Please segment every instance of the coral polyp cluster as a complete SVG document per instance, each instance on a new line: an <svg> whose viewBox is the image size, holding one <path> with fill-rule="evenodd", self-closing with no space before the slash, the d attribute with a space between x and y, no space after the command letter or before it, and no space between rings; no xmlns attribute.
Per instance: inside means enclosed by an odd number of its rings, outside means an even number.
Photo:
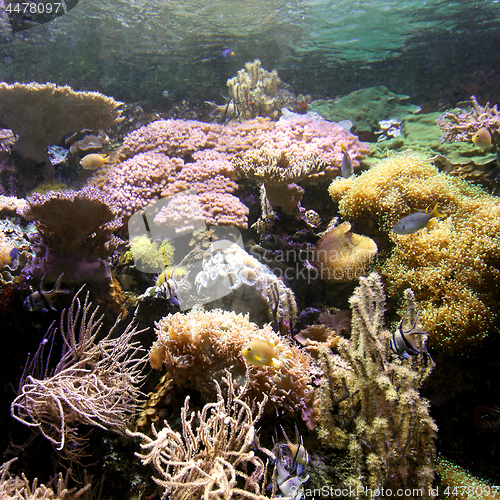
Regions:
<svg viewBox="0 0 500 500"><path fill-rule="evenodd" d="M423 328L430 333L430 342L432 346L462 350L484 338L498 314L498 301L493 297L500 284L500 201L480 189L458 179L439 172L430 162L414 153L410 152L390 157L355 179L337 179L329 187L331 198L339 203L339 212L350 220L375 222L381 232L387 234L392 252L379 269L386 279L388 294L396 298L410 284L422 309L420 318ZM436 204L445 216L430 226L413 234L397 235L390 232L395 223L403 217Z"/></svg>
<svg viewBox="0 0 500 500"><path fill-rule="evenodd" d="M214 381L221 383L226 370L231 371L234 381L242 387L245 383L247 366L241 354L242 348L251 341L258 339L266 340L278 346L280 366L250 366L248 372L250 379L248 394L251 400L260 401L265 394L269 400L266 406L266 411L285 410L289 415L299 411L308 425L313 426L312 408L314 392L312 377L315 373L319 373L310 355L297 347L285 338L277 336L267 324L262 329L249 321L247 316L217 309L210 311L204 311L196 308L186 314L170 314L160 320L156 325L157 338L150 352L150 364L155 369L165 368L168 376L176 386L198 390L206 400L211 400L217 391Z"/></svg>

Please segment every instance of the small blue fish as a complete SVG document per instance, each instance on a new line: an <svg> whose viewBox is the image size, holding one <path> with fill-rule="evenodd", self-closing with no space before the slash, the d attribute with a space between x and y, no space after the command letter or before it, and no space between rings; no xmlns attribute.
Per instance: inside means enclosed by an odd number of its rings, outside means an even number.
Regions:
<svg viewBox="0 0 500 500"><path fill-rule="evenodd" d="M346 147L343 143L344 142L340 142L340 144L343 154L341 169L342 177L345 178L349 178L353 173L352 159Z"/></svg>
<svg viewBox="0 0 500 500"><path fill-rule="evenodd" d="M397 222L394 226L392 231L397 234L402 235L408 234L412 234L423 228L427 226L431 219L437 217L442 217L444 214L439 213L437 210L437 203L431 212L429 212L427 207L425 211L418 211L403 218Z"/></svg>
<svg viewBox="0 0 500 500"><path fill-rule="evenodd" d="M230 48L227 48L222 51L222 57L224 57L226 59L230 59L235 56L234 50Z"/></svg>
<svg viewBox="0 0 500 500"><path fill-rule="evenodd" d="M61 273L58 278L52 290L48 291L42 290L43 284L43 277L40 283L40 290L33 292L27 296L23 303L23 308L31 312L48 312L47 306L54 311L58 310L53 307L52 300L57 294L70 292L67 290L61 290L60 287L61 281L64 273Z"/></svg>

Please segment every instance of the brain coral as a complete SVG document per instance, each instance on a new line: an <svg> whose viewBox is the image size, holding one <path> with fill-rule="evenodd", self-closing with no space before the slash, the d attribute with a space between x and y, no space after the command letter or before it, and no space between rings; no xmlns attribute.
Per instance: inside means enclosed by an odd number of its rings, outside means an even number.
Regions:
<svg viewBox="0 0 500 500"><path fill-rule="evenodd" d="M173 380L175 385L199 390L204 398L211 400L216 393L215 380L220 383L227 368L232 372L233 378L239 385L243 385L246 372L246 365L241 353L243 346L255 339L269 340L274 343L278 342L279 357L283 362L280 367L266 366L250 366L249 375L251 379L249 395L251 399L261 400L264 393L270 398L265 408L272 411L280 409L290 413L300 410L305 421L312 427L311 413L314 389L311 383L312 374L319 372L309 354L293 345L286 339L278 336L268 325L261 329L246 316L217 309L206 312L197 308L186 314L178 313L168 315L155 324L157 337L150 353L150 364L155 370L165 366L169 377Z"/></svg>
<svg viewBox="0 0 500 500"><path fill-rule="evenodd" d="M383 233L387 233L393 245L392 252L379 269L386 278L388 295L401 296L402 290L409 285L414 291L421 308L421 321L423 328L429 332L431 345L442 348L451 348L457 352L480 341L486 336L498 313L498 296L500 281L500 201L476 187L440 172L429 162L411 151L388 158L375 167L355 178L333 180L329 189L333 200L339 202L339 213L350 220L373 220ZM436 203L445 216L429 227L408 235L397 235L390 232L394 224L402 217Z"/></svg>

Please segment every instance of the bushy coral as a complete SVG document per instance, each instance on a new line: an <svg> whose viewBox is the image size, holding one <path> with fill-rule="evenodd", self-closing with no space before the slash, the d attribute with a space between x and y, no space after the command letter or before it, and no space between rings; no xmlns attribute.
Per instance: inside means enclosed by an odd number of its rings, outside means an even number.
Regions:
<svg viewBox="0 0 500 500"><path fill-rule="evenodd" d="M251 449L256 438L256 425L262 414L265 398L257 405L245 393L248 387L248 382L236 392L230 374L223 380L227 388L225 397L217 382L217 401L208 403L196 415L194 411L189 414L189 395L185 400L181 413L182 435L175 431L165 419L163 427L158 431L152 428L153 438L139 432L129 434L142 440L141 447L143 452L137 454L144 465L151 464L159 476L152 478L163 491L162 499L167 497L178 500L189 500L195 498L228 498L255 500L265 500L269 497L264 496L267 468L263 461Z"/></svg>
<svg viewBox="0 0 500 500"><path fill-rule="evenodd" d="M150 362L152 367L156 369L166 368L167 374L176 386L199 391L207 402L212 400L217 391L214 381L221 382L226 370L231 371L234 381L241 386L245 385L247 365L241 354L242 348L249 342L256 339L262 339L278 344L279 357L282 362L280 366L250 366L248 372L250 379L247 396L252 400L261 401L265 394L269 399L265 411L284 410L291 415L298 410L309 425L313 426L312 409L314 390L311 378L317 370L310 355L295 346L285 338L280 337L267 325L261 329L255 324L249 321L247 316L217 309L207 312L196 308L186 314L169 314L156 323L156 339L150 352Z"/></svg>
<svg viewBox="0 0 500 500"><path fill-rule="evenodd" d="M295 100L295 96L288 91L280 79L276 70L267 71L263 68L260 60L257 59L252 62L247 62L244 68L238 71L237 75L227 81L230 96L235 109L235 114L240 121L249 120L258 116L265 117L278 118L282 108L288 104L292 104Z"/></svg>
<svg viewBox="0 0 500 500"><path fill-rule="evenodd" d="M446 112L442 117L438 118L437 123L444 134L442 138L442 142L447 140L452 141L471 141L475 133L482 129L486 129L491 136L494 142L498 143L500 136L500 114L497 105L490 107L489 101L484 107L480 106L475 96L471 96L470 100L472 105L470 109L460 109L456 112L450 111Z"/></svg>
<svg viewBox="0 0 500 500"><path fill-rule="evenodd" d="M392 243L392 253L380 267L381 273L386 277L389 295L397 298L408 285L414 290L421 309L422 327L429 332L431 345L461 351L468 346L475 344L486 336L498 313L498 302L496 298L500 284L500 201L480 189L458 179L439 172L429 161L412 152L391 156L359 177L333 180L329 190L333 200L339 203L339 211L346 218L362 223L367 220L374 221L380 230L387 235ZM402 217L436 204L444 217L414 234L396 235L390 230Z"/></svg>
<svg viewBox="0 0 500 500"><path fill-rule="evenodd" d="M356 498L364 499L374 498L370 492L384 490L389 491L419 491L421 498L433 499L430 487L433 483L435 451L434 439L437 428L429 413L429 403L418 394L422 383L433 367L432 361L424 354L402 363L397 359L390 346L391 333L384 328L385 296L380 276L373 272L366 278L362 277L349 302L352 310L352 325L350 339L340 338L335 346L339 354L335 354L325 345L319 347L319 357L324 371L317 405L318 417L318 435L323 442L331 447L348 449L356 468L341 486L357 489ZM415 308L414 297L409 292L407 306Z"/></svg>

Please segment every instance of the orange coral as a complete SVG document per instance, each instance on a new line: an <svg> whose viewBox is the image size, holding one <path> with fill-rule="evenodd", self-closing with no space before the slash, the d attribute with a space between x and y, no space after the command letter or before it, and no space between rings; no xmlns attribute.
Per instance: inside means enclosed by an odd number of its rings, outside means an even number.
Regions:
<svg viewBox="0 0 500 500"><path fill-rule="evenodd" d="M313 254L314 263L319 270L323 279L334 281L350 281L358 278L366 273L368 267L375 257L377 250L377 245L373 240L365 236L360 235L350 232L351 225L348 221L343 223L327 231L322 237Z"/></svg>
<svg viewBox="0 0 500 500"><path fill-rule="evenodd" d="M226 370L231 370L234 379L239 385L243 385L247 366L241 354L243 346L256 339L267 340L278 345L279 357L282 362L279 367L267 366L249 366L250 381L248 397L257 401L262 400L263 395L267 395L269 399L266 409L272 411L281 408L290 413L301 410L303 418L312 427L311 414L314 389L311 382L312 377L318 370L309 354L290 343L287 339L280 337L267 325L260 330L256 324L249 321L247 316L217 309L207 312L196 308L186 314L178 313L164 317L156 325L157 339L154 343L150 355L151 366L156 369L166 366L167 375L177 386L190 387L199 391L208 401L214 397L216 388L213 381L221 382Z"/></svg>

